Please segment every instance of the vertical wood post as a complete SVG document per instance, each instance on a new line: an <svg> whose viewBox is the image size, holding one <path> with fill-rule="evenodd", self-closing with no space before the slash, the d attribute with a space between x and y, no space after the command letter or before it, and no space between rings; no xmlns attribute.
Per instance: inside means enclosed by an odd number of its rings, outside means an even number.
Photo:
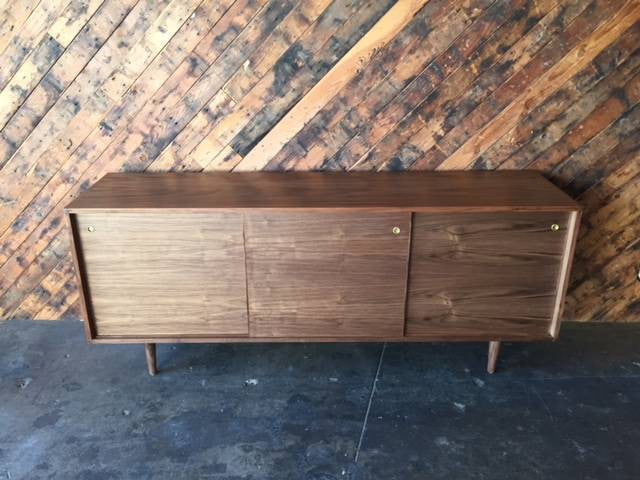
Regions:
<svg viewBox="0 0 640 480"><path fill-rule="evenodd" d="M495 372L497 362L500 348L500 341L490 341L489 344L488 355L487 372L491 374Z"/></svg>
<svg viewBox="0 0 640 480"><path fill-rule="evenodd" d="M156 354L156 343L147 343L143 346L145 346L145 351L147 364L149 375L153 376L157 373Z"/></svg>

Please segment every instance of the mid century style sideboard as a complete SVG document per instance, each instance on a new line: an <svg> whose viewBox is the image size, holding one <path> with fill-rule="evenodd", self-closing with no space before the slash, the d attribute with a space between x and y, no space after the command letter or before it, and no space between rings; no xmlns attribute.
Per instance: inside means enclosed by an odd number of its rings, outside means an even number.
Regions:
<svg viewBox="0 0 640 480"><path fill-rule="evenodd" d="M479 341L489 341L488 371L494 371L501 341L551 340L557 338L580 215L579 205L535 171L346 173L288 172L185 174L161 173L141 174L109 173L67 207L88 340L95 343L144 343L150 374L156 373L155 344L159 342L192 342Z"/></svg>

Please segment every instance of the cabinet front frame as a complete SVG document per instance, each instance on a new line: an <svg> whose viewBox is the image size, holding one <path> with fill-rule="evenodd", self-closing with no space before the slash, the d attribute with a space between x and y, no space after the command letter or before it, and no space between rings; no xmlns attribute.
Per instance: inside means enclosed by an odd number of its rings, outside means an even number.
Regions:
<svg viewBox="0 0 640 480"><path fill-rule="evenodd" d="M478 208L438 207L389 208L345 208L317 209L309 208L271 209L275 211L308 212L321 211L346 212L367 212L408 213L412 216L416 213L453 213L488 212L549 212L570 213L569 222L557 287L556 297L549 331L546 335L516 336L503 335L498 337L489 335L485 337L474 335L433 335L378 337L337 337L328 335L324 337L258 337L231 335L128 336L124 335L97 336L90 293L83 257L81 241L79 236L76 215L89 212L112 213L123 212L134 213L158 213L158 209L148 208L138 209L82 208L64 210L70 232L72 257L79 289L79 300L84 323L85 336L88 342L96 344L183 343L285 343L310 342L321 343L344 342L378 342L383 341L403 343L442 341L478 341L491 340L516 341L554 340L558 336L576 243L582 210L562 207L527 208L498 207ZM255 209L227 208L170 209L162 209L162 213L196 213L240 211L244 214ZM405 330L408 282L405 286ZM408 255L408 264L412 260Z"/></svg>

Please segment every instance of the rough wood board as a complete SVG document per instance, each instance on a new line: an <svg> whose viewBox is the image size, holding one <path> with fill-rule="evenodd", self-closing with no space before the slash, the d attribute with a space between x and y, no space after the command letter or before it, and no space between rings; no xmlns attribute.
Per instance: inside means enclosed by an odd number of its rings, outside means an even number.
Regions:
<svg viewBox="0 0 640 480"><path fill-rule="evenodd" d="M139 0L15 2L0 9L0 319L20 316L54 319L77 310L78 293L70 268L69 244L62 207L109 171L174 171L231 170L253 164L271 170L343 169L390 170L460 167L471 169L537 169L585 205L564 317L584 321L631 321L640 319L638 270L638 206L640 115L638 80L640 73L640 14L636 2L617 0L430 0L408 18L392 15L409 4L394 1L340 0L287 1L239 0L190 2ZM277 154L258 154L261 141L278 148ZM309 101L313 117L298 114Z"/></svg>
<svg viewBox="0 0 640 480"><path fill-rule="evenodd" d="M257 170L263 167L318 111L322 109L335 94L368 63L373 55L399 33L402 29L428 0L399 0L376 25L345 55L339 61L286 115L244 158L234 170Z"/></svg>

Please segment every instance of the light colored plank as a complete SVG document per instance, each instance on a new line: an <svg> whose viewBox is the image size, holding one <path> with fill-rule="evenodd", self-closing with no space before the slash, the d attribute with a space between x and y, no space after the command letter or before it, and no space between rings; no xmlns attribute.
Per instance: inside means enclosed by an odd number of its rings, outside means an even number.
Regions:
<svg viewBox="0 0 640 480"><path fill-rule="evenodd" d="M0 93L0 129L4 128L7 122L31 92L41 79L58 59L64 49L53 37L47 37L34 49L32 53L20 67L5 87Z"/></svg>
<svg viewBox="0 0 640 480"><path fill-rule="evenodd" d="M72 281L75 289L75 283L73 267L70 254L68 255L52 270L41 280L40 284L29 293L25 295L17 309L13 312L12 317L19 318L33 319L47 304L53 295L61 289L65 282Z"/></svg>
<svg viewBox="0 0 640 480"><path fill-rule="evenodd" d="M138 77L148 66L155 57L166 45L203 0L173 0L152 23L141 40L129 48L117 67L110 73L102 87L103 93L114 101L118 101Z"/></svg>
<svg viewBox="0 0 640 480"><path fill-rule="evenodd" d="M0 14L0 54L4 52L5 48L20 31L23 25L31 13L38 5L40 1L34 0L13 0L11 1L5 1L4 5Z"/></svg>
<svg viewBox="0 0 640 480"><path fill-rule="evenodd" d="M0 71L0 90L4 88L34 47L43 39L52 23L70 2L69 0L44 0L39 2L30 14L22 26L15 34L0 57L2 64Z"/></svg>
<svg viewBox="0 0 640 480"><path fill-rule="evenodd" d="M79 291L76 287L76 281L75 277L71 275L66 280L61 289L55 292L49 300L33 317L34 320L46 320L44 321L56 320L62 316L79 298Z"/></svg>
<svg viewBox="0 0 640 480"><path fill-rule="evenodd" d="M49 30L49 35L57 41L61 45L66 48L71 42L104 1L105 0L79 0L71 3L56 20Z"/></svg>

